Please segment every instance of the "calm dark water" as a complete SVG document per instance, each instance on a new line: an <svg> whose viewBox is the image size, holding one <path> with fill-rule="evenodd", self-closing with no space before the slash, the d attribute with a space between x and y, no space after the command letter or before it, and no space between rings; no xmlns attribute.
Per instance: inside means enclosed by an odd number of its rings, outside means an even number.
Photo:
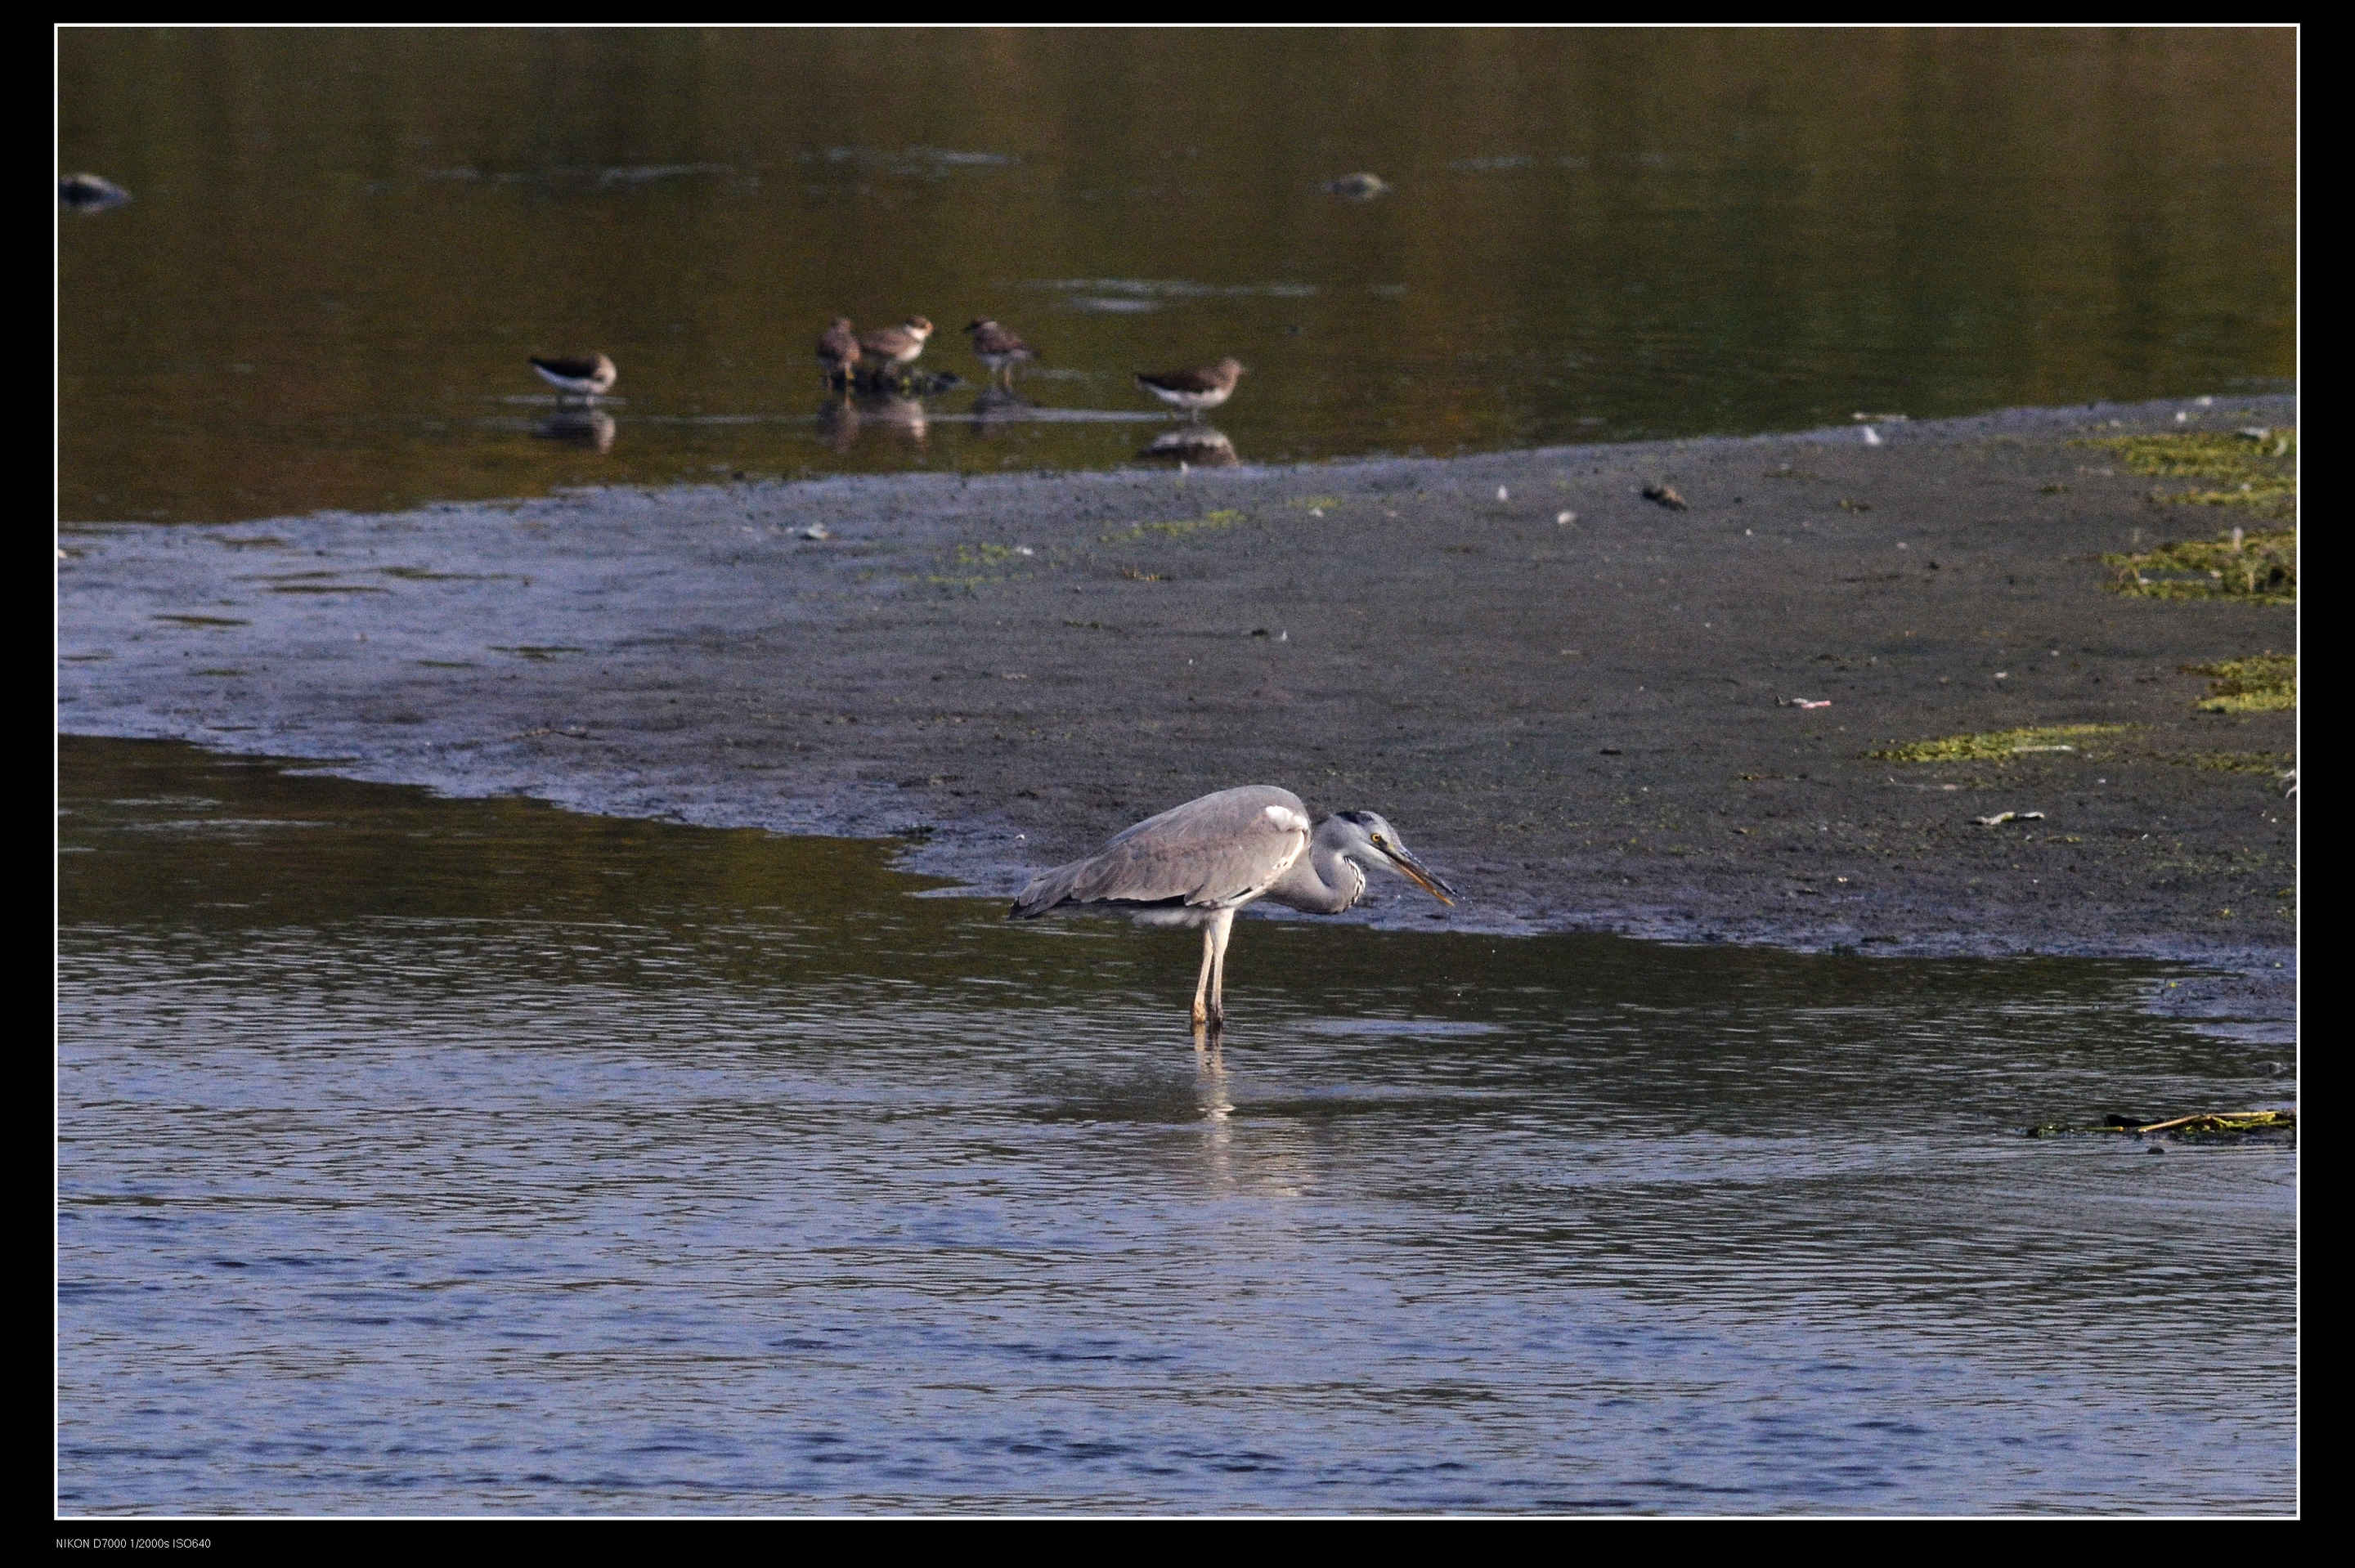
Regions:
<svg viewBox="0 0 2355 1568"><path fill-rule="evenodd" d="M452 802L148 743L67 740L62 751L58 1178L58 1505L62 1512L570 1513L950 1510L2282 1512L2296 1506L2295 1150L2022 1139L2029 1121L2290 1100L2296 1083L2252 1048L2141 1012L2155 970L2114 962L1881 962L1572 938L1509 940L1247 919L1235 938L1227 1049L1198 1059L1184 1027L1192 938L1112 924L1009 928L996 905L926 895L878 846L572 817L523 800Z"/></svg>
<svg viewBox="0 0 2355 1568"><path fill-rule="evenodd" d="M110 175L136 199L59 222L60 508L67 520L220 520L747 472L1106 466L1132 461L1164 426L1129 373L1240 356L1252 371L1215 422L1245 461L1806 428L1866 412L1924 415L2272 387L2295 373L2296 35L2288 30L817 31L73 30L59 37L60 165ZM973 387L916 403L833 411L818 388L811 345L837 312L875 326L922 312L941 328L922 363L982 378L958 329L993 314L1041 349L1019 405L981 405ZM602 349L623 366L606 422L560 427L526 355ZM1360 169L1392 187L1360 204L1323 187Z"/></svg>

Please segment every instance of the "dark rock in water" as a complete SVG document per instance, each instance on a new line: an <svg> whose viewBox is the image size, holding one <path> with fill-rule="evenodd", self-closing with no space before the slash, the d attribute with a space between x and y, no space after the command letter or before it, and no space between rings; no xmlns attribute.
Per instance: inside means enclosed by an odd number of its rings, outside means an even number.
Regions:
<svg viewBox="0 0 2355 1568"><path fill-rule="evenodd" d="M59 196L60 207L67 210L90 212L106 209L128 202L131 198L130 193L101 176L82 173L61 177L59 183Z"/></svg>

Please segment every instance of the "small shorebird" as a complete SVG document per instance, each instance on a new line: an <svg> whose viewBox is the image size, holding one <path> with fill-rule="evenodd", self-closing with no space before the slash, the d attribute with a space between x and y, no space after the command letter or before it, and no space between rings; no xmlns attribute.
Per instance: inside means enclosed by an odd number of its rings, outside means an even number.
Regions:
<svg viewBox="0 0 2355 1568"><path fill-rule="evenodd" d="M1019 337L1004 328L993 319L984 318L970 323L964 331L972 336L974 353L995 376L1003 375L1007 386L1011 387L1012 368L1017 363L1036 359L1036 354Z"/></svg>
<svg viewBox="0 0 2355 1568"><path fill-rule="evenodd" d="M898 327L887 327L858 335L858 344L864 359L877 362L873 373L879 376L887 371L897 371L912 363L922 354L925 341L933 331L932 323L921 315L913 315Z"/></svg>
<svg viewBox="0 0 2355 1568"><path fill-rule="evenodd" d="M617 380L617 368L609 356L600 354L589 358L531 356L529 362L538 374L564 395L591 400L609 391Z"/></svg>
<svg viewBox="0 0 2355 1568"><path fill-rule="evenodd" d="M1219 407L1228 399L1247 367L1230 355L1212 366L1173 371L1156 375L1137 373L1135 379L1140 387L1174 408L1185 409L1198 418L1203 411Z"/></svg>
<svg viewBox="0 0 2355 1568"><path fill-rule="evenodd" d="M816 356L830 386L839 384L847 391L862 352L850 318L838 315L816 345Z"/></svg>

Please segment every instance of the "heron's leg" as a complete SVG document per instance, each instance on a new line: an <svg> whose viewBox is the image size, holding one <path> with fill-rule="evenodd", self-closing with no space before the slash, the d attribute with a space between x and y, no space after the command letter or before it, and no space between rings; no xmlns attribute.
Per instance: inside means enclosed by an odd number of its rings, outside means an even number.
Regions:
<svg viewBox="0 0 2355 1568"><path fill-rule="evenodd" d="M1209 1017L1213 1029L1223 1024L1223 968L1225 952L1235 913L1231 908L1221 910L1206 934L1210 941L1209 963L1210 1000Z"/></svg>
<svg viewBox="0 0 2355 1568"><path fill-rule="evenodd" d="M1210 1017L1207 1001L1212 971L1215 948L1216 920L1203 926L1203 955L1191 1010L1192 1022L1199 1028L1206 1024Z"/></svg>

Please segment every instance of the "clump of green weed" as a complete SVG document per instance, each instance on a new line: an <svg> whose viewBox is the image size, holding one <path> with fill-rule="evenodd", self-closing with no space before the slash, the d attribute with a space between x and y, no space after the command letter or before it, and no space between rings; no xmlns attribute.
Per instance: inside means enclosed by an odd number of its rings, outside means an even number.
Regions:
<svg viewBox="0 0 2355 1568"><path fill-rule="evenodd" d="M2208 676L2211 680L2210 694L2197 705L2203 712L2237 713L2293 710L2296 705L2296 657L2267 653L2205 665L2182 665L2182 673Z"/></svg>
<svg viewBox="0 0 2355 1568"><path fill-rule="evenodd" d="M1134 542L1156 535L1172 537L1232 527L1243 520L1243 513L1233 509L1218 509L1207 513L1199 518L1142 524L1123 531L1099 535L1099 542L1107 544Z"/></svg>
<svg viewBox="0 0 2355 1568"><path fill-rule="evenodd" d="M2255 429L2241 432L2211 431L2093 439L2073 443L2114 451L2128 471L2154 477L2216 481L2221 488L2153 492L2154 499L2180 503L2245 506L2268 518L2294 517L2296 499L2296 429L2289 427L2277 429Z"/></svg>
<svg viewBox="0 0 2355 1568"><path fill-rule="evenodd" d="M2296 534L2293 528L2249 533L2238 527L2214 540L2175 542L2147 552L2105 555L2101 559L2115 573L2114 590L2129 596L2161 599L2236 599L2271 604L2295 604L2297 594Z"/></svg>
<svg viewBox="0 0 2355 1568"><path fill-rule="evenodd" d="M1902 762L1948 762L1970 760L2007 760L2023 754L2076 752L2091 749L2083 743L2125 731L2128 726L2093 724L2025 728L1956 736L1902 744L1866 754L1871 759Z"/></svg>

